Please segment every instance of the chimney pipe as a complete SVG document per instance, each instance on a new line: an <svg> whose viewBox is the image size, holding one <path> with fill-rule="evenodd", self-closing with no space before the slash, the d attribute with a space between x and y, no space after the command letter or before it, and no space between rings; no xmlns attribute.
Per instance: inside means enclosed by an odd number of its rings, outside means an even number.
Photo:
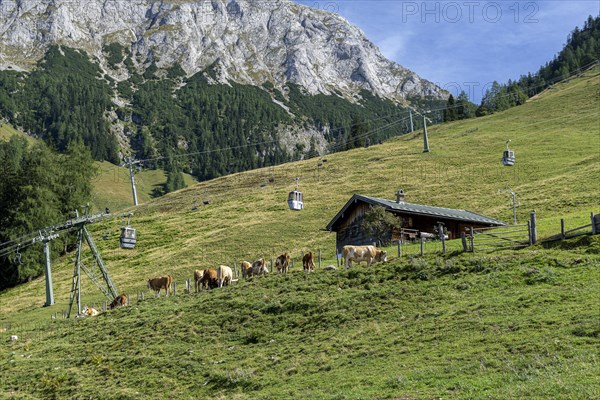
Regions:
<svg viewBox="0 0 600 400"><path fill-rule="evenodd" d="M396 202L398 203L402 203L404 202L405 194L402 188L396 192Z"/></svg>

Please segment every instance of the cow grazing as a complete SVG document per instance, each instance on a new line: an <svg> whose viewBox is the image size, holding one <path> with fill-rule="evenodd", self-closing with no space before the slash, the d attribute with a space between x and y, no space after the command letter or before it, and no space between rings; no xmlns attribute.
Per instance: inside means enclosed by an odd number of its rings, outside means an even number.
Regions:
<svg viewBox="0 0 600 400"><path fill-rule="evenodd" d="M218 287L220 288L227 285L231 284L231 283L233 279L233 272L231 268L227 266L221 265L217 268L217 273Z"/></svg>
<svg viewBox="0 0 600 400"><path fill-rule="evenodd" d="M218 275L216 270L208 268L203 271L203 275L201 279L202 287L204 288L213 289L217 287L218 287Z"/></svg>
<svg viewBox="0 0 600 400"><path fill-rule="evenodd" d="M201 281L204 274L204 270L195 270L194 275L195 292L199 292L201 284Z"/></svg>
<svg viewBox="0 0 600 400"><path fill-rule="evenodd" d="M242 261L241 265L242 277L245 279L252 277L252 272L253 272L251 263L247 261Z"/></svg>
<svg viewBox="0 0 600 400"><path fill-rule="evenodd" d="M289 268L291 263L291 257L287 254L289 253L285 253L277 257L276 262L276 268L277 272L281 273L285 273L289 272Z"/></svg>
<svg viewBox="0 0 600 400"><path fill-rule="evenodd" d="M262 258L252 263L252 275L255 276L259 276L264 275L268 273L268 268L264 258Z"/></svg>
<svg viewBox="0 0 600 400"><path fill-rule="evenodd" d="M124 306L128 305L128 297L127 295L123 293L118 296L110 303L109 308L111 310L115 308L120 306Z"/></svg>
<svg viewBox="0 0 600 400"><path fill-rule="evenodd" d="M314 270L315 268L314 257L312 252L308 252L303 256L302 260L303 266L303 270L306 271L310 272Z"/></svg>
<svg viewBox="0 0 600 400"><path fill-rule="evenodd" d="M160 296L160 290L165 289L166 296L168 296L169 290L172 284L173 280L172 276L168 275L166 276L158 277L149 279L147 285L149 289L154 290L157 296Z"/></svg>
<svg viewBox="0 0 600 400"><path fill-rule="evenodd" d="M387 262L387 255L386 251L379 250L374 246L355 246L349 245L343 247L343 258L346 268L350 268L352 265L352 261L359 263L365 260L369 268L374 261Z"/></svg>

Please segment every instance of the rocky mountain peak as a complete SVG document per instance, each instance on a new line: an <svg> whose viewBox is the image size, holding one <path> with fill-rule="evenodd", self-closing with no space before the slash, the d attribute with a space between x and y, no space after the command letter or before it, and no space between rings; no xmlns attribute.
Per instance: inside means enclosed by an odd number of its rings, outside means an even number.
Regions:
<svg viewBox="0 0 600 400"><path fill-rule="evenodd" d="M445 99L446 92L407 69L385 58L376 46L367 40L363 32L336 14L314 9L286 0L259 2L248 0L35 0L0 0L0 69L31 69L51 45L59 44L83 50L100 61L103 66L107 65L106 54L101 50L108 44L117 42L130 50L136 67L143 69L154 63L160 69L179 64L188 76L212 66L218 71L218 80L258 85L268 81L280 88L288 82L299 84L309 94L338 92L347 97L355 97L360 89L366 89L380 96L400 101L407 96L432 96ZM117 80L127 79L126 73L105 68Z"/></svg>

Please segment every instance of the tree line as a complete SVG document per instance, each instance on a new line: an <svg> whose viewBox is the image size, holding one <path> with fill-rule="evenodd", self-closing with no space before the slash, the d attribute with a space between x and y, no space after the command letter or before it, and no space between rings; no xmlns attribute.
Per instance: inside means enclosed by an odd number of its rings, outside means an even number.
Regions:
<svg viewBox="0 0 600 400"><path fill-rule="evenodd" d="M552 60L541 66L537 72L533 74L522 75L518 80L509 80L505 85L494 81L490 89L486 90L480 105L476 107L468 101L468 97L463 91L456 100L452 95L448 99L444 113L444 121L450 121L482 116L505 110L525 103L527 99L540 93L556 82L567 78L573 73L598 61L598 56L600 52L600 16L595 17L589 16L582 28L576 27L568 36L567 41L562 50Z"/></svg>
<svg viewBox="0 0 600 400"><path fill-rule="evenodd" d="M90 200L92 189L91 179L95 171L91 154L81 141L71 141L63 153L58 153L42 142L31 145L22 137L15 135L8 142L0 141L0 218L0 243L11 241L44 227L56 224L73 217L73 211ZM36 245L17 251L8 257L0 258L0 289L24 282L42 274L44 264L41 245ZM55 251L65 252L67 244L75 239L68 235L64 235L50 243Z"/></svg>

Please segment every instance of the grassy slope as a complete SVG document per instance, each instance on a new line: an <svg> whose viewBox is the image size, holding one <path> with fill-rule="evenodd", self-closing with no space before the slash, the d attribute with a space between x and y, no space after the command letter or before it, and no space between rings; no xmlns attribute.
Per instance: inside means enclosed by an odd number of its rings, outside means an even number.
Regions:
<svg viewBox="0 0 600 400"><path fill-rule="evenodd" d="M34 143L35 139L19 131L13 127L9 124L1 120L0 125L0 140L8 141L12 135L21 135L27 139L30 143Z"/></svg>
<svg viewBox="0 0 600 400"><path fill-rule="evenodd" d="M133 199L128 168L124 167L119 167L107 162L97 163L98 173L97 177L93 181L94 189L92 197L92 207L97 210L102 210L106 207L112 210L119 210L133 205ZM138 195L138 203L144 203L150 201L152 197L153 190L158 189L166 182L166 176L163 170L144 170L135 173L136 190ZM184 180L187 186L192 186L195 182L191 175L184 174Z"/></svg>
<svg viewBox="0 0 600 400"><path fill-rule="evenodd" d="M107 207L113 210L119 210L133 205L132 195L128 168L116 166L108 162L96 162L97 174L93 181L94 187L91 204L94 210L102 210ZM143 203L151 200L153 191L166 182L166 177L163 170L144 170L136 173L135 177L139 203ZM12 135L19 135L24 137L32 144L36 142L36 139L29 136L16 129L9 124L2 122L0 128L0 140L8 141ZM184 174L184 180L187 186L192 186L195 182L194 178L188 174Z"/></svg>
<svg viewBox="0 0 600 400"><path fill-rule="evenodd" d="M35 337L3 347L9 359L0 368L14 370L4 385L6 393L72 396L72 392L141 399L167 386L175 397L210 397L213 392L225 398L286 398L303 391L310 398L396 398L467 397L520 398L528 396L586 398L598 396L597 360L598 330L598 239L594 239L572 250L528 250L488 256L460 255L449 259L395 260L370 275L358 269L347 272L270 277L219 291L167 300L153 299L90 321L54 322L48 330L49 314L66 307L73 255L55 263L54 284L57 306L52 309L39 309L44 297L43 278L0 294L0 318L20 323L45 324ZM431 154L422 154L422 137L406 137L378 146L330 156L319 170L314 160L213 180L139 206L134 221L141 241L133 252L118 249L116 221L94 226L95 236L109 231L113 240L97 242L120 290L133 294L142 289L146 276L169 272L181 283L196 268L289 251L322 248L326 259L333 257L334 235L320 231L354 192L390 198L398 187L405 188L411 202L468 209L505 220L511 219L507 196L496 193L509 185L521 195L520 221L536 208L542 236L557 233L560 217L567 217L567 228L587 223L589 211L598 212L597 187L600 170L597 100L600 83L598 69L568 83L559 85L523 106L485 118L447 124L430 129ZM285 200L294 176L300 176L307 208L299 213L288 212ZM512 139L518 162L514 168L502 168L500 158L506 138ZM83 288L86 303L101 300L86 278ZM54 370L65 356L78 367ZM210 204L192 212L194 205L208 199ZM98 374L106 378L101 388L96 387Z"/></svg>

